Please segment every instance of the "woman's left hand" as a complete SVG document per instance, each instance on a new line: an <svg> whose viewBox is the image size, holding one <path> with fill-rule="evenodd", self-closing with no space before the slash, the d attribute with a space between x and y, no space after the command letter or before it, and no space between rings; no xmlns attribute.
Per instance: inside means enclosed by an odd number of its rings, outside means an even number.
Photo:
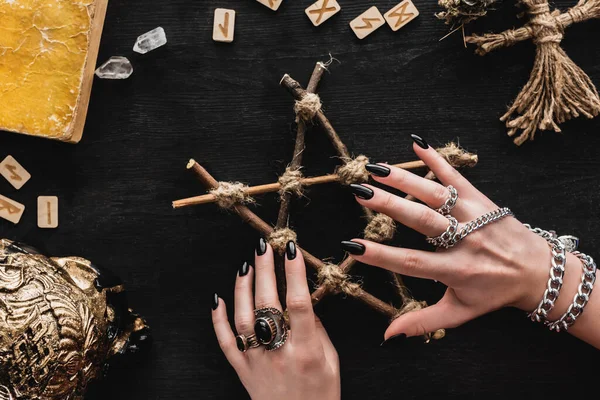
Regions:
<svg viewBox="0 0 600 400"><path fill-rule="evenodd" d="M218 296L214 294L212 317L215 330L220 346L253 400L285 399L290 400L339 400L341 395L338 355L323 326L314 314L308 285L303 257L292 241L287 246L285 266L287 285L287 307L290 323L289 337L280 349L269 351L264 346L249 348L244 354L239 350L228 320L225 305ZM261 238L257 247L255 260L256 272L248 264L244 264L237 276L235 291L235 325L238 333L248 336L254 333L255 309L274 308L283 311L278 297L274 267L273 249Z"/></svg>

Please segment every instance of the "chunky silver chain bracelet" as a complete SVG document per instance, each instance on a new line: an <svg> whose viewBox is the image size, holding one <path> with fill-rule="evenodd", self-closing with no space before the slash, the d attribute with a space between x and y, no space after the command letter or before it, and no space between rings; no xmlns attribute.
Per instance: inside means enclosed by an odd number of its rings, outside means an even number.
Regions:
<svg viewBox="0 0 600 400"><path fill-rule="evenodd" d="M532 321L546 323L549 312L554 308L555 303L559 296L563 283L563 279L565 271L566 257L566 248L564 244L554 233L537 228L533 228L528 224L523 224L529 229L546 240L551 248L552 253L552 257L550 273L550 277L547 283L547 288L544 293L543 297L537 308L528 315Z"/></svg>
<svg viewBox="0 0 600 400"><path fill-rule="evenodd" d="M551 247L553 255L552 266L548 283L548 287L540 304L536 310L529 314L530 318L535 321L544 323L549 329L558 332L562 330L567 331L569 327L573 325L582 313L590 298L596 278L597 267L592 257L578 251L576 251L579 244L579 238L568 235L558 237L554 231L545 231L539 228L533 228L526 223L525 226L535 233L547 240ZM547 317L559 295L563 282L566 260L566 252L570 252L581 260L583 272L578 290L574 297L573 302L562 316L557 321L548 321Z"/></svg>
<svg viewBox="0 0 600 400"><path fill-rule="evenodd" d="M562 330L567 331L569 327L573 325L582 313L591 295L596 278L596 272L597 268L593 258L580 252L573 252L573 254L581 260L583 272L577 294L574 297L573 302L569 307L565 314L559 319L553 322L546 322L546 325L552 330L559 332Z"/></svg>

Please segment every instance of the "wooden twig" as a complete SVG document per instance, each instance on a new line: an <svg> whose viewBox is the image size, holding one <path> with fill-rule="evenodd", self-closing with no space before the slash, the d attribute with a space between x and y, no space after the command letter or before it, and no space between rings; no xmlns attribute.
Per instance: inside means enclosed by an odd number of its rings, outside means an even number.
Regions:
<svg viewBox="0 0 600 400"><path fill-rule="evenodd" d="M341 140L339 136L327 118L321 110L316 113L315 118L323 128L332 142L339 156L345 159L350 159L351 157L345 145ZM280 83L283 87L287 89L297 101L301 100L306 96L308 92L302 88L299 83L286 74L283 77Z"/></svg>
<svg viewBox="0 0 600 400"><path fill-rule="evenodd" d="M295 143L294 154L289 166L290 170L297 170L301 167L302 161L302 155L305 148L305 133L307 129L306 122L299 118L297 129L297 134ZM289 206L292 193L285 193L282 197L277 221L276 228L280 229L287 226L289 215ZM318 62L314 69L307 87L307 92L311 93L315 93L321 78L326 68L322 62Z"/></svg>
<svg viewBox="0 0 600 400"><path fill-rule="evenodd" d="M346 163L351 161L351 156L345 145L335 130L330 122L320 109L315 117L323 127L339 157ZM294 97L298 101L303 99L307 95L308 91L304 91L299 83L291 78L287 73L281 80L280 84L288 90ZM363 212L369 221L374 215L373 211L366 207L362 206Z"/></svg>
<svg viewBox="0 0 600 400"><path fill-rule="evenodd" d="M314 305L318 304L322 299L331 293L331 287L324 285L317 287L311 296L313 304ZM356 263L356 260L354 258L347 256L344 260L339 266L341 274L348 274L353 267ZM435 174L430 170L424 177L424 179L433 180L435 179ZM398 285L403 286L400 276L392 272L392 276L394 277L395 281ZM408 194L405 198L412 201L416 201L416 198ZM398 282L398 277L400 279Z"/></svg>
<svg viewBox="0 0 600 400"><path fill-rule="evenodd" d="M243 220L256 230L266 237L273 233L274 229L254 213L245 205L238 204L233 207L233 211L239 215ZM361 289L354 297L376 310L391 318L399 311L394 307L380 300ZM209 190L218 187L219 183L210 173L194 160L192 158L186 168L194 172L202 184ZM325 267L323 262L305 250L298 246L297 248L301 251L304 257L306 264L310 266L317 271Z"/></svg>
<svg viewBox="0 0 600 400"><path fill-rule="evenodd" d="M211 194L204 195L173 201L173 208L180 208L188 206L206 204L215 202L215 196ZM316 185L337 182L339 181L339 177L336 173L322 176L305 178L301 179L302 186L306 187ZM280 191L281 185L279 182L250 187L246 192L249 196L252 196ZM419 160L403 163L393 165L393 166L407 170L411 170L425 167L426 166L424 162Z"/></svg>
<svg viewBox="0 0 600 400"><path fill-rule="evenodd" d="M300 169L302 164L302 157L305 147L305 134L307 130L306 122L302 119L298 119L298 124L293 156L288 168L292 171L296 171ZM286 191L281 196L281 200L275 229L279 230L288 226L289 222L289 210L292 197L292 193ZM277 258L275 270L279 297L282 301L282 305L285 309L285 301L287 289L285 274L285 263L281 258ZM310 79L306 90L311 93L315 93L322 76L327 67L321 62L317 62Z"/></svg>

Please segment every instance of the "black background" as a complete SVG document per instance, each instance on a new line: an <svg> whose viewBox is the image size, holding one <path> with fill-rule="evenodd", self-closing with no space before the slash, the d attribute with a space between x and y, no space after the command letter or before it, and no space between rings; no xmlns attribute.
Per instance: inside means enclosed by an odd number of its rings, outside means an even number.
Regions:
<svg viewBox="0 0 600 400"><path fill-rule="evenodd" d="M434 1L416 0L421 16L395 34L386 25L363 41L357 40L347 23L373 4L386 13L397 1L340 0L342 12L316 29L303 13L312 0L286 0L276 14L253 0L129 0L110 2L98 61L114 55L129 56L136 71L127 81L95 81L83 142L75 146L6 133L0 136L0 158L12 153L34 176L18 193L6 181L0 181L0 192L28 206L20 225L0 221L0 235L29 243L52 255L81 255L116 271L127 281L131 304L152 326L155 340L152 353L131 370L118 371L87 397L91 399L207 399L245 398L245 392L217 346L210 320L210 296L215 290L227 301L230 316L234 278L241 261L251 258L258 235L235 216L219 211L214 204L172 211L171 200L203 193L203 188L184 167L191 156L199 160L217 179L259 184L273 182L290 160L295 136L291 97L277 84L285 72L305 85L316 61L334 56L339 60L324 77L319 91L330 119L353 154L365 154L375 161L401 162L415 159L408 134L417 133L437 147L453 139L480 155L480 165L464 174L499 205L510 206L524 222L582 237L582 249L593 254L599 245L597 234L599 121L578 120L564 124L563 134L546 133L517 149L498 120L527 79L534 59L534 46L527 42L482 58L463 48L460 32L439 43L449 28L432 16L438 8ZM594 386L586 361L597 358L596 350L567 335L556 335L530 323L522 312L505 309L448 332L446 339L425 347L415 342L390 350L378 347L388 321L359 303L339 297L326 299L317 309L340 353L344 399L459 397L464 398L503 398L509 395L581 395ZM311 188L307 199L294 203L291 224L298 231L300 244L318 257L341 261L340 240L358 236L365 223L352 196L337 184ZM595 39L600 33L600 22L592 21L570 28L562 45L595 82L600 82L600 52ZM308 134L305 156L306 176L330 173L338 162L323 132L316 127ZM213 12L217 6L238 10L234 44L219 44L211 41ZM496 31L521 24L511 1L468 28L468 32ZM60 228L42 231L36 224L37 195L60 196ZM136 36L163 25L170 41L165 47L143 56L131 52ZM354 271L363 277L366 288L384 299L394 301L386 273L362 265ZM445 288L432 282L408 279L415 296L434 303ZM256 212L270 223L276 221L276 195L261 196ZM396 245L425 248L422 236L400 227ZM575 1L555 3L563 9Z"/></svg>

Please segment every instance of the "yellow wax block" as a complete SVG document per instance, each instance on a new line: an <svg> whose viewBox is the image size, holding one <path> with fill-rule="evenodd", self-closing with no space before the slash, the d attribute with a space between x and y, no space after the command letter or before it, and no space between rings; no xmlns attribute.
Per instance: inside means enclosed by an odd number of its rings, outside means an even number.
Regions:
<svg viewBox="0 0 600 400"><path fill-rule="evenodd" d="M78 142L83 132L104 17L106 12L107 0L0 0L0 130L8 131L71 142Z"/></svg>

